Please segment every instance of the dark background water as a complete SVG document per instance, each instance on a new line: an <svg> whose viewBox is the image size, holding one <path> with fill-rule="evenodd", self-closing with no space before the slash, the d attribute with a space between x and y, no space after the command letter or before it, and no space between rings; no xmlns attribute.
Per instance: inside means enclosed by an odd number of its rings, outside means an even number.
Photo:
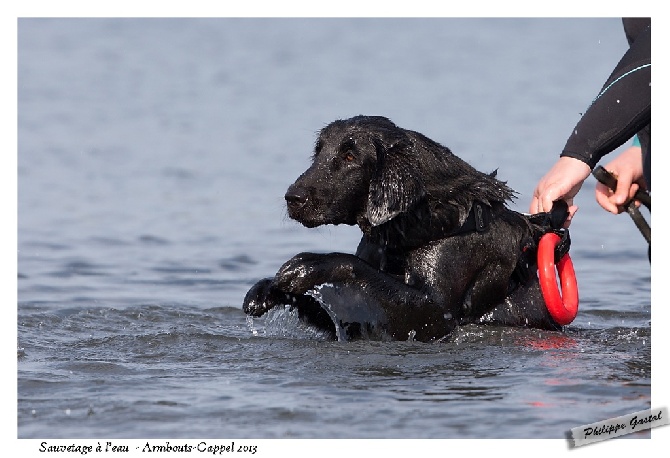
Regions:
<svg viewBox="0 0 670 458"><path fill-rule="evenodd" d="M645 243L629 218L602 212L593 199L594 179L587 180L578 200L581 208L571 228L573 257L580 287L580 315L562 334L509 328L463 327L450 344L327 342L285 310L251 321L241 311L242 297L257 279L272 275L283 262L299 251L354 251L359 235L356 227L306 229L287 219L282 199L286 187L307 167L316 131L332 120L359 114L378 114L439 141L480 170L494 171L520 194L514 208L526 212L535 183L555 160L569 132L627 46L619 19L602 19L19 19L18 24L18 376L17 436L32 439L96 438L383 439L523 438L562 439L569 428L657 406L651 395L651 276ZM628 438L650 438L649 431Z"/></svg>

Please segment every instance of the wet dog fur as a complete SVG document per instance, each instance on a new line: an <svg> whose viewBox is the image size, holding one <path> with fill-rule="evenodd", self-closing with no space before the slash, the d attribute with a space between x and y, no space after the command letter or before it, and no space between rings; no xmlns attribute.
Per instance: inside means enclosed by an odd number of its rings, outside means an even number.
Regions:
<svg viewBox="0 0 670 458"><path fill-rule="evenodd" d="M248 315L259 316L278 305L290 304L298 308L303 318L324 329L332 328L333 313L328 313L307 293L322 284L340 285L356 293L363 308L372 302L383 317L365 325L380 328L388 338L403 340L409 336L421 341L443 340L460 324L478 322L559 330L546 309L534 274L520 283L515 275L524 245L533 237L534 226L523 215L508 209L515 192L493 174L482 173L455 155L447 148L417 132L400 128L388 119L380 116L357 116L349 119L334 121L320 131L314 149L311 166L288 188L285 197L289 217L310 228L330 224L358 225L362 232L362 238L355 253L300 253L284 264L274 277L261 280L251 288L244 300L243 309ZM477 205L486 210L488 220L484 230L460 231Z"/></svg>

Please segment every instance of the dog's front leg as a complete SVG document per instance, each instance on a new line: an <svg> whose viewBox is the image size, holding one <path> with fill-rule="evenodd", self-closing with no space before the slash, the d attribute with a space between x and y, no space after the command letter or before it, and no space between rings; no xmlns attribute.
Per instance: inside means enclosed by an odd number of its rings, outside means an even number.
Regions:
<svg viewBox="0 0 670 458"><path fill-rule="evenodd" d="M364 262L358 258L352 255L341 253L318 254L314 253L300 253L285 263L276 274L272 285L282 291L294 294L302 294L321 284L339 282L348 283L354 272L354 264Z"/></svg>
<svg viewBox="0 0 670 458"><path fill-rule="evenodd" d="M436 340L449 334L456 325L455 318L445 311L444 305L430 290L418 290L375 268L354 255L339 253L321 254L301 253L290 260L279 269L272 284L277 289L295 295L303 294L320 285L331 285L337 288L344 287L348 292L346 296L350 300L329 304L330 310L338 320L346 320L357 315L355 309L373 308L381 313L376 312L368 314L376 316L374 325L383 329L391 337L398 340L413 338L422 341Z"/></svg>

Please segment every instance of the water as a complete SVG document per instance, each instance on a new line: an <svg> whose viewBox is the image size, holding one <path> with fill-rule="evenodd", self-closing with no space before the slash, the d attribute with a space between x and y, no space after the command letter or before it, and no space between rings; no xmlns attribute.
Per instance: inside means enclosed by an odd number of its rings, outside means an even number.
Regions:
<svg viewBox="0 0 670 458"><path fill-rule="evenodd" d="M283 203L284 189L307 167L315 132L330 121L358 114L379 114L441 142L482 171L494 170L520 193L515 208L526 212L535 182L554 161L568 133L627 45L618 19L56 19L21 19L18 23L18 181L17 436L22 439L125 439L142 438L323 439L522 438L563 439L570 428L652 407L650 270L644 240L628 217L605 214L593 200L594 179L587 180L578 202L581 208L571 229L581 300L579 317L561 333L522 329L465 327L448 343L435 345L412 342L329 342L284 309L250 321L240 309L244 294L256 280L272 275L282 263L299 251L354 251L359 235L356 227L306 229L287 219ZM626 438L650 438L649 431Z"/></svg>

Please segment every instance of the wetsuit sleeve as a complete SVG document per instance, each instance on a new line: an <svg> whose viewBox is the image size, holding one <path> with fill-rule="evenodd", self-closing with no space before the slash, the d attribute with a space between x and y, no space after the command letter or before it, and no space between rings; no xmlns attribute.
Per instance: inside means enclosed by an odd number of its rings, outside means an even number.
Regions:
<svg viewBox="0 0 670 458"><path fill-rule="evenodd" d="M651 122L651 28L649 27L638 35L603 86L600 92L577 124L567 142L561 155L579 159L586 163L593 169L602 157L623 144Z"/></svg>

